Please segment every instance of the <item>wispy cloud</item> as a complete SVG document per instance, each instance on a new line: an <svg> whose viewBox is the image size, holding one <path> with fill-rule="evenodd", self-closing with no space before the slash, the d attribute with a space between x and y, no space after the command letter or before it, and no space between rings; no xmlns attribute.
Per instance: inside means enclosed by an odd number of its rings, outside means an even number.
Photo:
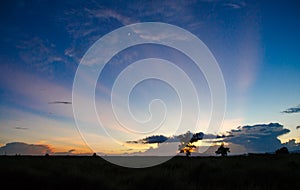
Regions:
<svg viewBox="0 0 300 190"><path fill-rule="evenodd" d="M66 23L66 30L69 34L72 41L69 47L65 49L65 55L79 62L81 58L90 46L102 36L116 29L122 25L127 25L140 22L153 22L157 21L176 24L176 22L184 24L184 25L195 24L195 19L199 23L198 17L192 14L191 10L195 2L182 1L166 1L160 2L156 1L129 3L122 3L122 5L118 4L118 2L112 2L109 6L98 2L93 1L89 2L83 3L81 9L71 8L65 11L64 19L63 17L61 21ZM165 36L156 36L157 39L167 37ZM144 35L143 38L150 38L151 36Z"/></svg>
<svg viewBox="0 0 300 190"><path fill-rule="evenodd" d="M27 130L29 128L25 127L16 127L13 129L22 130Z"/></svg>
<svg viewBox="0 0 300 190"><path fill-rule="evenodd" d="M52 102L48 102L48 104L72 104L72 102L68 101L50 101Z"/></svg>
<svg viewBox="0 0 300 190"><path fill-rule="evenodd" d="M300 105L297 105L299 106L289 108L281 112L281 113L285 113L289 114L294 113L299 113L300 111Z"/></svg>
<svg viewBox="0 0 300 190"><path fill-rule="evenodd" d="M11 66L6 66L4 65L0 71L0 86L5 88L7 93L14 95L5 97L7 102L12 102L20 106L37 111L46 113L50 112L60 116L67 117L73 117L72 107L68 107L54 106L47 102L53 102L52 99L63 100L67 100L72 99L72 90L66 87L47 80L35 74L25 72L18 68Z"/></svg>
<svg viewBox="0 0 300 190"><path fill-rule="evenodd" d="M79 9L70 9L65 11L65 15L62 20L66 23L66 30L69 34L72 40L70 46L64 50L65 55L71 58L77 62L79 62L81 58L90 46L100 38L100 37L114 29L116 26L111 24L111 20L114 20L118 22L123 25L126 25L134 23L139 22L136 17L128 16L126 15L127 11L121 10L116 11L111 8L93 1L91 2L85 3L83 7Z"/></svg>
<svg viewBox="0 0 300 190"><path fill-rule="evenodd" d="M132 24L133 23L137 22L139 21L131 17L128 17L122 14L111 9L102 9L99 7L94 7L94 9L91 9L85 8L85 11L90 14L91 17L100 18L105 19L112 18L117 20L124 25Z"/></svg>
<svg viewBox="0 0 300 190"><path fill-rule="evenodd" d="M48 40L46 40L36 36L19 42L16 46L16 47L19 51L19 55L22 61L24 61L26 64L30 65L35 68L39 71L49 73L47 74L52 74L54 69L54 63L58 62L61 64L68 63L64 55L57 51L57 49L56 45Z"/></svg>
<svg viewBox="0 0 300 190"><path fill-rule="evenodd" d="M240 9L246 6L246 3L242 1L240 2L233 2L225 3L222 5L228 8L235 9Z"/></svg>

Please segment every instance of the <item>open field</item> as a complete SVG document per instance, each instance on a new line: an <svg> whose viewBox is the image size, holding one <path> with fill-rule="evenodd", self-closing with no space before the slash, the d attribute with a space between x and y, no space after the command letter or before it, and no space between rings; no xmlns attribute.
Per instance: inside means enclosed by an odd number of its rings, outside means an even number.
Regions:
<svg viewBox="0 0 300 190"><path fill-rule="evenodd" d="M161 189L264 189L300 189L300 155L274 156L276 155L253 155L249 156L219 157L194 157L190 158L182 157L176 157L163 164L154 167L142 169L133 169L120 167L109 163L100 157L75 157L68 156L58 157L3 156L0 157L0 171L2 186L6 183L11 188L23 188L28 187L32 189L56 189L60 188L89 189Z"/></svg>

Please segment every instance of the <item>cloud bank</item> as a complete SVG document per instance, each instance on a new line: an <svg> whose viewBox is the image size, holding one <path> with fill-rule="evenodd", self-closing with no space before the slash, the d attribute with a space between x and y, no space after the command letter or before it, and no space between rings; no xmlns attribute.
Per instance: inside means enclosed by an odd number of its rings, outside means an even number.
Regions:
<svg viewBox="0 0 300 190"><path fill-rule="evenodd" d="M136 143L147 144L167 142L189 142L193 143L199 140L204 140L208 142L224 142L229 143L229 147L236 147L236 151L235 154L237 154L239 149L243 152L264 153L269 152L273 152L279 148L285 146L292 151L300 149L299 143L298 143L293 139L286 143L282 143L278 138L280 136L289 133L291 130L284 128L284 126L278 123L270 123L268 124L262 124L241 126L228 132L228 134L224 135L220 135L204 134L201 132L194 134L190 132L180 135L171 137L167 137L162 135L156 135L148 137L135 141L127 141L127 143Z"/></svg>
<svg viewBox="0 0 300 190"><path fill-rule="evenodd" d="M280 136L284 134L286 134L290 132L290 130L283 127L283 125L276 123L272 123L268 124L259 124L250 126L250 125L239 127L236 129L230 131L231 137L223 139L226 143L227 142L239 145L245 147L248 152L256 152L258 153L273 152L282 146L281 141L277 138Z"/></svg>
<svg viewBox="0 0 300 190"><path fill-rule="evenodd" d="M177 136L167 137L163 135L155 135L151 136L135 141L127 141L126 143L144 144L151 144L169 142L190 142L192 143L203 139L204 135L202 132L197 133L193 133L189 131L185 134L179 135Z"/></svg>
<svg viewBox="0 0 300 190"><path fill-rule="evenodd" d="M183 142L187 143L191 143L203 140L214 142L226 142L231 149L233 154L238 154L250 152L255 153L273 152L279 148L283 147L287 147L289 151L296 152L300 151L300 143L297 143L295 139L292 139L287 142L283 143L277 138L280 136L289 133L289 129L284 128L284 126L278 123L271 123L267 124L262 124L241 126L236 129L229 131L227 135L212 135L210 134L206 135L202 132L196 133L189 132L177 136L167 137L163 135L155 135L134 141L128 141L125 143L142 144L159 144L160 147L163 142L172 144L176 147ZM0 155L45 155L46 153L54 155L77 155L75 148L65 152L55 152L47 145L28 144L23 142L12 142L0 147ZM128 155L151 155L155 152L153 146L145 152L142 152L134 154L125 154ZM213 155L217 145L211 147L209 151L198 155Z"/></svg>
<svg viewBox="0 0 300 190"><path fill-rule="evenodd" d="M28 144L21 142L10 142L12 143L8 143L0 148L0 155L39 155L45 155L47 152L48 154L52 153L52 149L47 145L42 145Z"/></svg>

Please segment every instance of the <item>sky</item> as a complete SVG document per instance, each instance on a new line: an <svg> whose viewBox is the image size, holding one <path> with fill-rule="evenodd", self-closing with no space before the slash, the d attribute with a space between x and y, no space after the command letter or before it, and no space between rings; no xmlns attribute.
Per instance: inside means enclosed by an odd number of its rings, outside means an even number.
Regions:
<svg viewBox="0 0 300 190"><path fill-rule="evenodd" d="M204 153L200 147L215 146L222 142L231 147L235 154L250 152L271 152L284 145L293 150L300 150L300 95L300 56L300 3L296 1L225 1L213 0L191 1L85 1L81 0L67 1L21 1L2 1L0 16L0 65L0 154L87 154L94 152L105 154L148 155L159 149L159 143L150 143L143 141L146 137L163 135L165 139L171 139L188 131L204 133L204 139L198 143L198 154ZM213 109L223 107L218 99L212 99L212 88L207 79L217 78L218 73L206 76L187 55L173 48L159 44L141 44L126 48L114 55L107 63L96 81L95 92L95 109L87 106L91 99L85 93L94 83L90 81L94 75L85 75L78 71L80 67L90 69L96 68L98 61L89 64L85 59L88 51L97 42L105 47L123 40L110 41L103 45L99 39L121 27L143 22L157 22L170 24L186 30L201 40L207 47L215 59L223 77L226 91L224 116L220 122L210 120ZM156 79L143 80L131 89L129 97L125 96L132 79L148 76L148 72L153 72ZM157 29L149 27L147 36L142 36L137 29L127 36L138 34L148 40L158 40L150 34ZM75 93L73 84L76 77L85 83ZM162 32L158 37L165 38L185 39L186 36L173 36ZM108 55L110 48L99 52L99 57ZM209 122L215 122L214 130L210 130ZM184 80L188 80L194 85L190 88ZM223 133L223 138L216 140L212 139ZM167 81L179 86L174 89ZM195 102L193 93L197 95L199 102ZM193 50L200 47L190 46ZM191 93L185 89L194 89ZM127 99L130 106L128 110Z"/></svg>

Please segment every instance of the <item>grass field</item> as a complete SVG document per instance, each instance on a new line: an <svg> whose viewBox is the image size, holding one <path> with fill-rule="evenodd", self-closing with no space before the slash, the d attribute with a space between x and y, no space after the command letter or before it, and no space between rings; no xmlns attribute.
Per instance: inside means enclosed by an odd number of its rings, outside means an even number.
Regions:
<svg viewBox="0 0 300 190"><path fill-rule="evenodd" d="M0 171L2 187L7 184L10 189L23 189L26 187L32 189L60 189L58 188L78 189L151 189L155 190L160 189L185 189L189 190L198 189L283 189L300 189L300 155L274 156L276 155L253 155L249 156L215 157L175 157L167 162L157 166L143 169L133 169L120 167L109 163L100 157L77 157L65 156L57 157L51 156L47 157L19 156L0 156Z"/></svg>

